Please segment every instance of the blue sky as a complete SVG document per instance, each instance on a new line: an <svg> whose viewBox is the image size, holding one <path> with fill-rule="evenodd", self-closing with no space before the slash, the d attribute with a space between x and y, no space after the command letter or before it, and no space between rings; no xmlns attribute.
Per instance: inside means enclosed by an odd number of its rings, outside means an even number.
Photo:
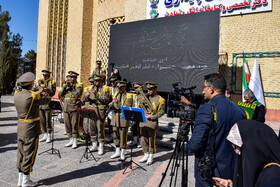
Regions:
<svg viewBox="0 0 280 187"><path fill-rule="evenodd" d="M37 36L38 22L38 18L39 0L0 0L0 4L2 8L2 11L9 11L11 17L11 21L9 22L10 30L13 34L15 34L19 33L23 38L21 49L22 49L22 56L32 49L37 52Z"/></svg>

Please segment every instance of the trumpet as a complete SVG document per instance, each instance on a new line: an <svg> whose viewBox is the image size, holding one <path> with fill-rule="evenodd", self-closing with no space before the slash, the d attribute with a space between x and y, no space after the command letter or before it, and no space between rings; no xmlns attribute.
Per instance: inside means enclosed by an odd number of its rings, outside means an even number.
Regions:
<svg viewBox="0 0 280 187"><path fill-rule="evenodd" d="M147 97L143 92L143 87L139 87L138 89L137 87L137 92L138 90L143 99L144 100L142 104L142 102L140 102L140 107L144 109L145 113L149 113L153 115L156 114L156 111L151 103Z"/></svg>
<svg viewBox="0 0 280 187"><path fill-rule="evenodd" d="M64 85L71 86L71 81L69 79L65 79L67 80L62 81L63 86Z"/></svg>

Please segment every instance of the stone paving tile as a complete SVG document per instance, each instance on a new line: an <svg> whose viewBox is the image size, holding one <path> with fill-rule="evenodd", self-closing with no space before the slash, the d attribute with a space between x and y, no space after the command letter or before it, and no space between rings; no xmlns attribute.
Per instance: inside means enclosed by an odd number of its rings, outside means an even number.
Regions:
<svg viewBox="0 0 280 187"><path fill-rule="evenodd" d="M121 177L123 179L116 185L111 185L110 187L116 186L121 187L134 186L132 187L150 186L146 184L150 179L154 175L161 179L161 174L158 170L162 164L167 164L172 154L172 150L161 147L157 147L157 152L154 157L154 162L150 167L145 164L139 164L148 171L145 171L139 168L133 169L132 171L128 170L125 175L122 175L123 170L128 162L130 161L130 150L127 150L126 160L122 163L116 159L111 159L110 157L114 152L114 148L107 143L104 148L105 155L99 156L96 151L93 154L98 161L83 159L81 163L79 162L85 150L85 144L79 141L79 147L75 149L63 147L69 140L66 135L63 135L64 129L64 124L61 124L57 121L55 121L55 134L54 148L60 150L61 158L54 154L45 153L40 155L37 155L34 167L34 172L32 172L31 177L34 181L39 181L40 186L63 186L75 186L79 187L90 186L99 187L106 184L117 177ZM0 186L16 186L18 173L16 167L16 154L17 144L16 139L17 121L15 108L13 106L13 97L9 96L2 96L2 111L0 115ZM194 186L193 168L194 162L194 156L188 156L188 186ZM46 142L39 142L38 154L51 148L51 143L47 144ZM138 148L133 149L133 159L137 162L135 158L139 159L144 155L139 147ZM170 166L162 186L168 186L171 179L169 175L171 166ZM280 126L280 122L268 122L268 124L277 131ZM181 186L181 168L178 168L177 185L177 186ZM170 121L177 121L177 119L167 119ZM176 180L174 176L172 180Z"/></svg>

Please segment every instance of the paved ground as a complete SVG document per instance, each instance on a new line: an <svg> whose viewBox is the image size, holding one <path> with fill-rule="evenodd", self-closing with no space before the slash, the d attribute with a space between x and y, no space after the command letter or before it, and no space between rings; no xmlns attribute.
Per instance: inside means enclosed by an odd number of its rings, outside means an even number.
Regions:
<svg viewBox="0 0 280 187"><path fill-rule="evenodd" d="M155 156L155 161L153 165L149 166L143 164L139 164L148 171L145 171L133 165L133 170L128 169L123 175L125 165L130 161L128 153L127 158L124 162L109 158L113 154L114 148L109 144L105 146L105 153L101 158L95 151L93 154L97 161L83 159L81 163L79 162L85 150L85 144L79 141L79 147L74 150L71 148L65 148L64 145L68 142L68 138L63 134L64 130L64 125L55 120L54 133L55 138L54 147L59 150L61 154L61 158L54 154L45 153L37 156L33 171L30 177L35 181L39 181L39 186L77 186L112 187L117 186L119 187L126 186L140 187L157 186L162 178L162 174L165 170L172 154L172 150L161 147L157 147L158 152ZM0 115L0 186L16 186L17 182L16 155L17 144L16 140L17 136L17 116L13 102L13 96L2 96L2 111ZM188 181L188 186L194 186L193 169L193 156L189 156L188 165L189 170ZM133 150L133 159L137 164L142 155L141 149L137 148ZM51 145L40 141L39 145L38 154L51 148ZM280 122L267 121L266 123L269 125L278 133ZM181 168L178 168L178 178L173 177L173 181L177 182L177 186L181 186ZM164 180L162 186L168 186L171 179L169 170Z"/></svg>
<svg viewBox="0 0 280 187"><path fill-rule="evenodd" d="M59 150L61 154L61 158L54 154L45 153L37 156L35 161L34 170L31 175L31 179L35 181L39 181L39 186L94 186L99 187L103 186L107 187L120 186L118 187L127 186L139 187L146 186L158 186L169 160L172 154L172 150L161 147L157 147L157 153L154 159L155 163L150 166L143 164L139 164L148 171L145 171L133 165L133 170L128 169L123 175L125 165L130 161L128 153L124 162L109 158L115 149L108 144L105 147L105 153L101 158L95 151L93 154L98 161L83 159L81 163L79 162L85 150L85 144L79 141L79 147L74 150L71 148L65 148L64 145L68 142L68 138L63 134L64 130L64 125L56 121L54 128L55 132L54 134L55 138L54 147ZM2 96L2 111L0 115L0 186L16 186L18 172L16 168L17 136L17 116L13 102L13 96ZM188 186L194 186L193 169L193 156L189 156L189 173ZM133 159L137 164L142 155L141 149L137 148L133 150ZM51 145L41 141L39 144L38 153L40 153L51 148ZM162 186L168 186L171 179L168 171ZM181 186L181 167L178 170L177 186ZM175 181L175 176L172 180Z"/></svg>

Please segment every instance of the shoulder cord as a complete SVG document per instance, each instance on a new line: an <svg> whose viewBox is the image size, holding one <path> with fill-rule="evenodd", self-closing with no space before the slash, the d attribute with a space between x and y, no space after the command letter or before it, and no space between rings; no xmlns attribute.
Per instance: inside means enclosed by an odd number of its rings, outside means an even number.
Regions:
<svg viewBox="0 0 280 187"><path fill-rule="evenodd" d="M33 103L35 98L36 97L32 95L32 101L29 108L28 112L25 118L26 119L27 119L33 105ZM30 93L32 94L31 91Z"/></svg>
<svg viewBox="0 0 280 187"><path fill-rule="evenodd" d="M215 131L217 124L217 112L216 108L212 103L208 102L208 104L210 104L212 109L213 117L212 133L210 134L212 141L210 145L211 146L210 149L210 156L214 156L213 157L216 161L215 146L215 140L216 136L215 135ZM215 168L216 167L220 175L220 172L216 164Z"/></svg>

